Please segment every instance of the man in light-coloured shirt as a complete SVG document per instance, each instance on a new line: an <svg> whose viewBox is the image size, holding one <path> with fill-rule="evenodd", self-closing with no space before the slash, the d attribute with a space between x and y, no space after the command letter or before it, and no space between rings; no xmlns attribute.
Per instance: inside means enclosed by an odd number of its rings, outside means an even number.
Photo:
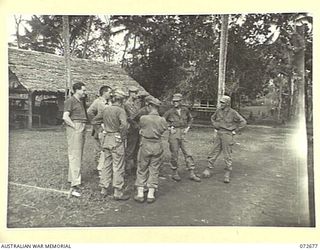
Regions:
<svg viewBox="0 0 320 250"><path fill-rule="evenodd" d="M225 167L224 182L229 184L232 167L232 157L231 159L232 146L234 143L234 135L246 125L246 121L238 112L231 108L231 98L228 96L223 96L220 100L220 106L217 110L211 117L211 121L216 133L213 144L213 148L208 158L208 166L203 173L203 177L207 178L211 176L211 172L218 157L222 152L224 157Z"/></svg>
<svg viewBox="0 0 320 250"><path fill-rule="evenodd" d="M87 117L85 106L83 100L86 95L86 91L85 84L81 82L76 82L78 83L73 84L73 96L67 99L64 104L64 108L63 119L66 124L66 129L68 148L69 169L68 174L68 180L71 184L71 188L70 193L72 196L79 197L81 196L79 189L79 185L81 184L81 167L82 161L83 151L85 140L85 133L86 129Z"/></svg>

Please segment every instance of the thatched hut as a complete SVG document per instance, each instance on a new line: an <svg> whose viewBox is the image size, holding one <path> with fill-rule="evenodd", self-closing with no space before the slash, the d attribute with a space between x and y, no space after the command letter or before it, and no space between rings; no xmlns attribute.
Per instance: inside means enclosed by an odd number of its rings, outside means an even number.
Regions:
<svg viewBox="0 0 320 250"><path fill-rule="evenodd" d="M66 78L65 61L64 57L46 53L10 48L8 50L9 81L10 121L18 117L25 120L30 129L32 126L32 121L38 121L40 126L44 116L53 112L62 112L66 86ZM81 81L86 84L89 102L93 100L98 94L98 89L103 85L108 85L113 88L118 87L125 89L130 86L135 86L142 90L145 90L135 80L128 76L124 70L118 65L111 63L101 62L84 59L72 58L71 61L72 82ZM42 113L40 105L44 103L54 108L45 110ZM53 101L55 105L49 105Z"/></svg>

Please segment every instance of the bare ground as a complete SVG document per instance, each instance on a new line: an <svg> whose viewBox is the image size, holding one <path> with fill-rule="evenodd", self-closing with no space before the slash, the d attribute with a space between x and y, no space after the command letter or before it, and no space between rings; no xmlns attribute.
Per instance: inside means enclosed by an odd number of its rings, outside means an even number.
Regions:
<svg viewBox="0 0 320 250"><path fill-rule="evenodd" d="M93 140L88 131L82 173L82 197L67 199L65 194L43 189L38 189L20 186L22 184L50 189L67 191L69 187L67 181L67 172L68 166L66 140L64 130L60 127L48 130L19 130L9 131L9 152L7 222L8 228L51 227L97 227L120 226L277 226L295 227L309 226L306 186L303 181L307 170L304 159L299 157L291 142L294 129L250 126L241 134L236 137L237 143L233 148L234 168L231 184L223 184L223 160L219 158L213 176L198 183L188 180L188 174L181 153L179 162L182 181L178 183L171 179L171 175L167 137L163 139L165 150L165 161L161 174L159 189L156 202L152 204L139 204L132 199L122 202L114 201L111 196L101 197L98 186L98 177L95 169L92 152ZM203 171L207 164L207 158L210 148L212 129L205 128L193 128L189 133L189 143L199 174ZM134 175L127 178L127 190L133 198Z"/></svg>

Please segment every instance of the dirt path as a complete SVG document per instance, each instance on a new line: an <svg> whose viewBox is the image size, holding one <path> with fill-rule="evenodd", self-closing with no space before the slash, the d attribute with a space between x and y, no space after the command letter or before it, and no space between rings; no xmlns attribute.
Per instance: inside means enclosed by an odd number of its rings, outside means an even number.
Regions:
<svg viewBox="0 0 320 250"><path fill-rule="evenodd" d="M23 187L9 186L8 219L8 227L77 227L136 226L287 226L308 226L308 212L305 205L307 201L303 174L306 167L295 151L291 142L293 129L250 127L237 138L238 143L234 148L234 168L232 180L230 184L223 183L223 162L220 158L218 162L212 177L208 179L203 179L201 183L190 182L180 154L180 161L182 181L177 183L171 179L170 165L164 164L157 201L152 204L138 204L133 199L123 202L117 202L108 197L101 197L97 184L98 178L93 169L91 157L89 154L92 141L88 136L86 147L87 154L83 174L83 196L79 199L74 198L67 200L64 194L31 190ZM10 181L63 190L67 188L64 177L67 170L64 135L62 131L47 131L43 132L27 131L10 134L9 182ZM209 147L211 130L207 128L192 129L189 136L190 144L199 173L205 168ZM37 142L45 146L49 136L53 136L56 140L50 147L53 152L60 152L59 159L50 156L51 151L46 150L48 155L44 156L33 147L29 147L30 152L24 152L24 160L20 159L19 147L23 146L20 141L27 139L29 144ZM134 176L128 179L128 192L133 193ZM166 149L165 162L169 161L169 153ZM164 137L165 149L168 146Z"/></svg>

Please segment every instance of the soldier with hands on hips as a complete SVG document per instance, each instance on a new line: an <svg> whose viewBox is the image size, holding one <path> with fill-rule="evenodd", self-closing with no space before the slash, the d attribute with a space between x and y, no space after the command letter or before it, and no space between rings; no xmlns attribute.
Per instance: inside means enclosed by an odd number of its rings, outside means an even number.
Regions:
<svg viewBox="0 0 320 250"><path fill-rule="evenodd" d="M181 178L178 172L178 157L179 149L181 149L185 159L187 169L190 172L189 179L198 182L202 181L195 173L195 166L193 158L187 147L187 143L186 136L189 130L192 123L193 119L190 112L188 108L182 106L182 95L178 93L173 95L173 99L172 100L174 107L167 111L163 116L168 123L169 131L169 147L171 154L171 165L173 172L172 179L180 182Z"/></svg>
<svg viewBox="0 0 320 250"><path fill-rule="evenodd" d="M246 121L238 112L231 108L231 98L225 95L221 97L220 102L220 106L217 110L211 117L211 121L216 133L214 140L213 145L212 151L208 157L208 166L203 173L203 177L207 178L211 176L214 164L218 157L222 152L224 157L225 167L224 182L229 184L232 168L232 159L231 155L232 151L232 146L234 143L234 135L246 125Z"/></svg>

